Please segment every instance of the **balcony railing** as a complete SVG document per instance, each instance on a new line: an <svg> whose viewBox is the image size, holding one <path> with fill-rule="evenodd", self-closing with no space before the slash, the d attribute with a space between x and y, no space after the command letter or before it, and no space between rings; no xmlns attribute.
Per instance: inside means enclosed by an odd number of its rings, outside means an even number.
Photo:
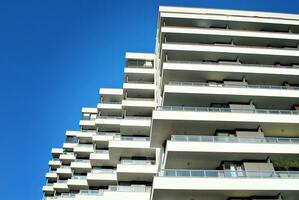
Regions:
<svg viewBox="0 0 299 200"><path fill-rule="evenodd" d="M122 119L122 117L116 116L99 116L96 118L101 119Z"/></svg>
<svg viewBox="0 0 299 200"><path fill-rule="evenodd" d="M151 117L139 116L125 116L124 119L131 120L151 120Z"/></svg>
<svg viewBox="0 0 299 200"><path fill-rule="evenodd" d="M146 192L146 186L144 185L137 185L125 186L121 186L117 185L113 186L110 185L108 188L109 191L113 191L117 192L115 191L126 192Z"/></svg>
<svg viewBox="0 0 299 200"><path fill-rule="evenodd" d="M299 67L299 65L275 65L257 64L253 64L237 62L219 61L220 62L206 61L181 61L172 60L167 62L168 63L179 63L196 64L205 64L216 65L220 65L224 66L227 65L229 66L234 65L238 67L259 67L276 68L291 68L298 69Z"/></svg>
<svg viewBox="0 0 299 200"><path fill-rule="evenodd" d="M115 136L120 135L120 133L108 132L97 132L97 135L106 136Z"/></svg>
<svg viewBox="0 0 299 200"><path fill-rule="evenodd" d="M92 148L95 146L92 144L77 144L77 147L83 147L88 148Z"/></svg>
<svg viewBox="0 0 299 200"><path fill-rule="evenodd" d="M79 194L81 195L96 196L102 196L104 194L104 190L80 190Z"/></svg>
<svg viewBox="0 0 299 200"><path fill-rule="evenodd" d="M77 177L75 174L74 177L73 175L71 179L78 180L86 180L86 176L81 176L77 175Z"/></svg>
<svg viewBox="0 0 299 200"><path fill-rule="evenodd" d="M210 83L192 82L178 82L172 81L167 84L171 85L186 86L197 86L214 87L221 87L238 88L248 88L265 89L282 89L295 90L299 90L299 87L287 86L282 86L264 85L256 85L238 84L239 83L233 84L228 84L222 83L224 84L219 83L213 84L215 83Z"/></svg>
<svg viewBox="0 0 299 200"><path fill-rule="evenodd" d="M125 160L121 160L121 164L126 165L154 165L155 163L155 161L151 160L131 160L123 159Z"/></svg>
<svg viewBox="0 0 299 200"><path fill-rule="evenodd" d="M94 151L96 152L94 153L103 154L109 154L109 150L106 150L98 149Z"/></svg>
<svg viewBox="0 0 299 200"><path fill-rule="evenodd" d="M154 84L154 82L144 81L127 81L124 83L128 83L139 84Z"/></svg>
<svg viewBox="0 0 299 200"><path fill-rule="evenodd" d="M189 142L187 141L194 142L213 142L218 143L216 142L236 143L272 143L277 144L275 143L294 144L299 144L299 138L293 138L273 137L242 137L222 136L210 136L190 135L172 135L171 137L171 141L178 141Z"/></svg>
<svg viewBox="0 0 299 200"><path fill-rule="evenodd" d="M95 174L112 174L116 173L116 170L112 169L102 169L98 168L100 169L94 168L91 172Z"/></svg>
<svg viewBox="0 0 299 200"><path fill-rule="evenodd" d="M216 178L299 178L299 171L246 171L242 170L238 171L226 170L183 170L171 169L167 169L165 170L161 170L158 174L158 176L179 177L195 177Z"/></svg>
<svg viewBox="0 0 299 200"><path fill-rule="evenodd" d="M90 161L91 160L80 159L76 159L75 162L78 163L89 163Z"/></svg>
<svg viewBox="0 0 299 200"><path fill-rule="evenodd" d="M149 141L149 137L137 137L123 136L119 137L121 136L117 137L114 137L115 140L130 141Z"/></svg>
<svg viewBox="0 0 299 200"><path fill-rule="evenodd" d="M159 106L158 105L157 110L172 111L182 111L201 112L217 112L228 113L232 112L237 113L246 113L265 114L288 114L295 115L299 114L299 111L293 110L285 110L265 109L243 109L227 108L207 107L195 107L175 106Z"/></svg>

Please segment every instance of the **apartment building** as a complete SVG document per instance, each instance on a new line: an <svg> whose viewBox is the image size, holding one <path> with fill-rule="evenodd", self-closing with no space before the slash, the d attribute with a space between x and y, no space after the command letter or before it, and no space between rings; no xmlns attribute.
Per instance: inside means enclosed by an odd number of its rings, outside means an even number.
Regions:
<svg viewBox="0 0 299 200"><path fill-rule="evenodd" d="M123 88L116 89L104 88L99 89L99 104L93 108L83 108L78 131L67 131L65 142L61 148L53 148L45 183L43 187L44 199L75 200L115 200L119 199L142 200L299 200L299 15L275 13L160 6L159 11L156 40L156 48L154 53L126 53L125 60Z"/></svg>

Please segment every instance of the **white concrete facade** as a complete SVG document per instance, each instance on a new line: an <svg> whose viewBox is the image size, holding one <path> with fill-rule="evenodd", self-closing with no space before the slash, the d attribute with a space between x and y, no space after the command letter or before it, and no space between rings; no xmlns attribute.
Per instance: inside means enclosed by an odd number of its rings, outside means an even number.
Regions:
<svg viewBox="0 0 299 200"><path fill-rule="evenodd" d="M155 53L127 52L125 56L124 79L123 88L100 88L99 93L99 102L94 108L82 107L82 117L79 123L79 131L66 131L66 139L61 148L52 148L51 153L52 157L49 162L49 171L45 174L46 182L42 189L45 200L51 199L68 200L115 200L119 199L142 200L247 200L260 199L283 200L298 200L299 193L299 15L275 13L161 6L159 10Z"/></svg>

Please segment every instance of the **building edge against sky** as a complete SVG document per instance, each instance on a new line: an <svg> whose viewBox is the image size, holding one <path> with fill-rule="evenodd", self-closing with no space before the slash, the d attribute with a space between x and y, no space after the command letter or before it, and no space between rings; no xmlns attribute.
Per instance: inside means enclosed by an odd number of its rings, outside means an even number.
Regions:
<svg viewBox="0 0 299 200"><path fill-rule="evenodd" d="M53 148L45 183L43 187L44 199L79 200L114 200L118 199L159 200L248 200L258 199L285 200L297 200L299 195L299 45L299 15L261 12L194 8L161 6L159 10L155 53L126 53L125 60L123 89L101 88L99 92L99 104L93 108L82 108L82 118L79 123L80 131L66 131L66 140L61 148Z"/></svg>

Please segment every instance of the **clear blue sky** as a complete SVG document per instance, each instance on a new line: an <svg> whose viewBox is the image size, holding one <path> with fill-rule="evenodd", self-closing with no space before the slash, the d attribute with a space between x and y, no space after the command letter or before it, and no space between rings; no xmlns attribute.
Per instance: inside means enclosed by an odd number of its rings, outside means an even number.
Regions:
<svg viewBox="0 0 299 200"><path fill-rule="evenodd" d="M1 199L17 200L22 199L31 200L40 199L42 195L41 188L45 181L45 174L48 169L47 163L51 156L50 151L52 147L59 147L63 144L65 130L77 130L82 106L95 106L98 101L98 88L103 87L122 87L124 57L125 51L141 51L150 52L154 50L158 5L171 5L267 11L294 13L299 13L299 1L293 0L173 0L101 0L34 0L21 1L9 0L0 0L0 88L1 96L0 100L1 110L0 120L1 130L0 150L1 154L0 168L1 174L0 187Z"/></svg>

